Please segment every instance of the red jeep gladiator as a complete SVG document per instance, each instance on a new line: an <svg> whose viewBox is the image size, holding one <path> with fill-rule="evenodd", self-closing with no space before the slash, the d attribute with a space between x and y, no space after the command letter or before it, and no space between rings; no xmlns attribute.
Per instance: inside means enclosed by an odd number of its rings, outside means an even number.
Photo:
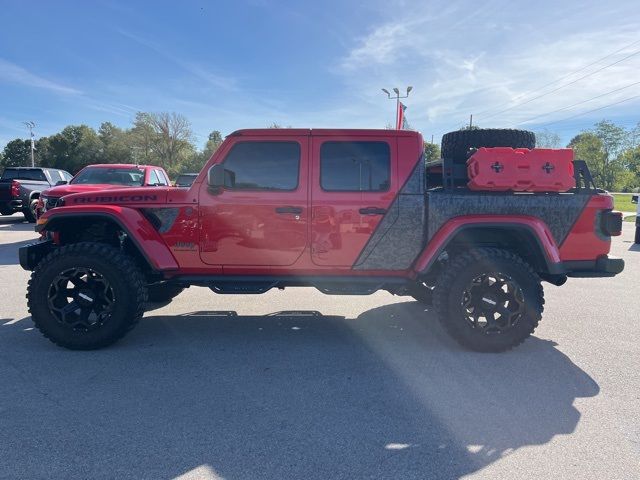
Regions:
<svg viewBox="0 0 640 480"><path fill-rule="evenodd" d="M511 130L473 130L452 132L444 136L441 162L424 163L423 138L418 132L391 130L255 129L230 134L188 188L131 188L66 195L39 219L35 230L48 233L46 240L20 249L20 265L32 272L27 291L28 304L35 326L54 343L72 349L93 349L109 345L124 336L142 317L148 301L168 301L190 285L206 286L217 294L257 294L273 288L312 286L327 294L358 295L384 290L431 304L445 329L463 346L477 351L500 352L519 344L531 335L540 320L544 305L542 280L560 287L568 277L607 277L623 271L623 260L609 257L611 236L620 235L622 216L613 210L612 196L594 187L585 163L574 159L572 150L535 150L535 138L531 132Z"/></svg>

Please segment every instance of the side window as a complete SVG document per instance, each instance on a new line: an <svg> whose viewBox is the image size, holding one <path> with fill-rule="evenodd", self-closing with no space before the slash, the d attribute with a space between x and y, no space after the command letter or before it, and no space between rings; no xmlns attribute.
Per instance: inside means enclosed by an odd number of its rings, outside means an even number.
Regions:
<svg viewBox="0 0 640 480"><path fill-rule="evenodd" d="M298 186L301 153L300 146L297 142L257 142L243 142L235 144L223 162L225 169L225 187L237 190L259 190L290 191L295 190Z"/></svg>
<svg viewBox="0 0 640 480"><path fill-rule="evenodd" d="M63 174L62 175L64 180L69 181L73 178L73 175L65 171L61 173Z"/></svg>
<svg viewBox="0 0 640 480"><path fill-rule="evenodd" d="M151 170L149 176L148 184L154 186L158 184L159 183L159 179L158 178L155 170Z"/></svg>
<svg viewBox="0 0 640 480"><path fill-rule="evenodd" d="M374 192L387 191L390 187L390 151L389 144L385 142L361 141L354 142L326 142L322 144L320 152L320 181L322 189L326 191L369 191Z"/></svg>
<svg viewBox="0 0 640 480"><path fill-rule="evenodd" d="M169 184L168 183L165 176L161 170L155 170L156 175L158 180L157 183L163 186L167 186Z"/></svg>

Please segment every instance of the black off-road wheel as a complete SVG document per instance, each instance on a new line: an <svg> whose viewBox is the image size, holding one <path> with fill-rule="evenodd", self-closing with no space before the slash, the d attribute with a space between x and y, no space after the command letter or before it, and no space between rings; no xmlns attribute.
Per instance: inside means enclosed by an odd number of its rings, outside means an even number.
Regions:
<svg viewBox="0 0 640 480"><path fill-rule="evenodd" d="M39 200L35 199L30 201L29 206L29 207L23 210L23 214L24 214L26 220L30 223L35 223L37 219L36 212L38 201Z"/></svg>
<svg viewBox="0 0 640 480"><path fill-rule="evenodd" d="M485 147L500 147L523 148L531 149L535 147L535 134L531 131L511 129L476 129L474 130L463 130L446 133L442 138L441 149L442 158L450 159L456 163L465 163L468 158L471 149Z"/></svg>
<svg viewBox="0 0 640 480"><path fill-rule="evenodd" d="M99 243L83 242L58 248L43 259L32 273L27 292L28 307L35 325L43 335L57 345L74 350L90 350L105 347L120 339L137 324L144 312L147 295L144 277L130 257L111 246Z"/></svg>
<svg viewBox="0 0 640 480"><path fill-rule="evenodd" d="M469 349L480 352L503 352L520 344L533 333L541 319L544 303L543 291L540 278L522 258L510 251L492 248L478 248L453 258L437 280L434 292L434 308L443 327L458 343Z"/></svg>
<svg viewBox="0 0 640 480"><path fill-rule="evenodd" d="M178 285L167 283L163 283L159 284L152 284L147 286L148 296L148 301L154 303L166 302L171 300L182 292L184 288Z"/></svg>

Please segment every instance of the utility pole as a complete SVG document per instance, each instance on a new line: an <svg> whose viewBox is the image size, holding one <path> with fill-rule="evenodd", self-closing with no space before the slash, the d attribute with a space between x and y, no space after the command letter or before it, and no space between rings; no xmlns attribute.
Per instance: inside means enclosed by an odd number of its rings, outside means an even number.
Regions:
<svg viewBox="0 0 640 480"><path fill-rule="evenodd" d="M396 128L398 128L399 115L400 103L400 99L408 97L410 92L413 88L412 86L408 86L406 90L406 94L403 96L401 96L398 88L393 88L393 92L395 93L395 96L391 96L390 92L386 89L382 87L382 91L387 95L389 99L396 99Z"/></svg>
<svg viewBox="0 0 640 480"><path fill-rule="evenodd" d="M470 113L469 129L471 130L473 125L472 123L473 121L473 115L471 114Z"/></svg>
<svg viewBox="0 0 640 480"><path fill-rule="evenodd" d="M27 122L23 122L25 126L29 129L30 133L30 137L31 145L30 149L31 151L31 167L35 167L34 150L35 152L34 138L33 127L34 129L36 125L33 121L29 121Z"/></svg>

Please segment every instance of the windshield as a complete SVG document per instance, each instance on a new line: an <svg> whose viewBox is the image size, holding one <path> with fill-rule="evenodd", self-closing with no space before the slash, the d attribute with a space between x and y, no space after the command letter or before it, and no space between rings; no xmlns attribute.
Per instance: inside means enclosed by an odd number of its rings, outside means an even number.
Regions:
<svg viewBox="0 0 640 480"><path fill-rule="evenodd" d="M131 168L91 167L85 169L80 172L72 179L71 184L107 184L129 186L141 186L144 182L144 170L137 168Z"/></svg>

